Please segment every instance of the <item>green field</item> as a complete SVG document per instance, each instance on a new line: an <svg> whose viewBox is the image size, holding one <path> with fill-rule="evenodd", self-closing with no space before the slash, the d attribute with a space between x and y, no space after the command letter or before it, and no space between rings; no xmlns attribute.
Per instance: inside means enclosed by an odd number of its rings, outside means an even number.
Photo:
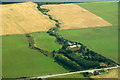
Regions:
<svg viewBox="0 0 120 80"><path fill-rule="evenodd" d="M91 28L81 29L67 30L63 30L59 31L60 34L67 39L80 42L82 43L92 50L105 56L108 58L109 58L117 62L118 60L118 28L117 26L113 26L111 27L107 27Z"/></svg>
<svg viewBox="0 0 120 80"><path fill-rule="evenodd" d="M88 3L76 3L79 5L84 8L97 15L98 16L99 16L106 20L114 25L117 25L118 23L118 2L92 2Z"/></svg>
<svg viewBox="0 0 120 80"><path fill-rule="evenodd" d="M55 37L53 37L46 33L33 33L31 34L34 38L36 43L36 46L42 49L49 51L57 50L61 48L61 45L60 45L56 43L55 42Z"/></svg>
<svg viewBox="0 0 120 80"><path fill-rule="evenodd" d="M2 44L3 56L2 54L3 62L2 66L3 68L3 77L6 78L10 78L23 77L30 76L43 75L54 74L68 72L60 66L50 58L45 56L42 54L36 51L29 48L28 45L27 39L26 39L24 35L13 35L11 36L3 36L2 39L3 40Z"/></svg>

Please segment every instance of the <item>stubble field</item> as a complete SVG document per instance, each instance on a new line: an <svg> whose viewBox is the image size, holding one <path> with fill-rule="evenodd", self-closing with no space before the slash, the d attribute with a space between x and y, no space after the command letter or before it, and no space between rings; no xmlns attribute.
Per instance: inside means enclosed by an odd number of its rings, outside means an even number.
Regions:
<svg viewBox="0 0 120 80"><path fill-rule="evenodd" d="M101 18L102 17L96 16L96 15L81 7L76 4L60 4L54 5L54 4L52 5L42 5L41 8L49 9L50 11L47 13L49 14L55 19L59 20L59 21L61 24L61 29L74 29L83 28L96 27L107 26L111 26L112 24L108 22Z"/></svg>
<svg viewBox="0 0 120 80"><path fill-rule="evenodd" d="M40 12L37 8L37 4L36 4L32 2L24 2L26 3L22 3L8 4L0 5L0 8L2 5L2 32L0 32L1 33L0 35L7 35L18 34L22 34L35 32L46 31L50 29L48 28L54 27L55 22L49 19L48 16L46 16Z"/></svg>

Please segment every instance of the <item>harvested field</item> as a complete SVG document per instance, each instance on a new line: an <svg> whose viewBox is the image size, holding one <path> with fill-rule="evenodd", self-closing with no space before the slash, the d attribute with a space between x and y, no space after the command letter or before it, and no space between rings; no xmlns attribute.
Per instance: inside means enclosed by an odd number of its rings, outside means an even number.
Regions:
<svg viewBox="0 0 120 80"><path fill-rule="evenodd" d="M46 31L50 28L55 26L54 25L55 22L49 19L48 16L46 16L40 12L37 8L37 4L31 2L27 2L25 3L18 3L12 4L0 5L0 8L2 5L2 26L3 30L1 31L4 33L0 34L1 35L17 34L31 33L32 32Z"/></svg>
<svg viewBox="0 0 120 80"><path fill-rule="evenodd" d="M51 10L47 13L53 16L52 17L60 21L61 23L62 29L70 29L83 28L94 27L105 26L109 26L113 25L101 18L102 17L96 16L96 15L81 7L75 4L61 4L57 5L44 5L40 7L42 8L49 9Z"/></svg>

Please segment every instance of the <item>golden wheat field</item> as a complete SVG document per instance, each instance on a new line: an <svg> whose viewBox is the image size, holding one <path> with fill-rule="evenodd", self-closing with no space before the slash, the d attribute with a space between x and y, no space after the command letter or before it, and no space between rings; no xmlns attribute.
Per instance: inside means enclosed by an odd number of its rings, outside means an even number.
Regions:
<svg viewBox="0 0 120 80"><path fill-rule="evenodd" d="M0 34L1 35L17 34L21 34L35 32L43 31L47 31L49 28L54 27L55 23L55 22L49 19L48 16L43 15L37 8L37 4L36 4L32 2L26 2L24 3L20 3L10 4L0 5L1 8L2 6L2 34Z"/></svg>
<svg viewBox="0 0 120 80"><path fill-rule="evenodd" d="M96 27L106 26L110 26L113 25L101 18L102 17L96 16L96 15L81 7L77 5L72 3L73 4L67 4L51 5L42 5L41 8L49 9L51 10L47 13L51 15L52 15L53 18L59 20L61 23L62 29L72 29L81 28Z"/></svg>

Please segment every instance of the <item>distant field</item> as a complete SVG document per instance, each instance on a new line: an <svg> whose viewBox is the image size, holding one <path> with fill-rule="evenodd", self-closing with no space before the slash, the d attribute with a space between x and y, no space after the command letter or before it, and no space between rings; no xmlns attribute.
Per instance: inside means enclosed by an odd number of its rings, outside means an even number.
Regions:
<svg viewBox="0 0 120 80"><path fill-rule="evenodd" d="M115 26L110 27L92 28L81 29L67 30L62 30L58 32L64 37L70 40L77 41L82 43L92 50L105 56L117 62L118 60L118 30L117 28L119 27Z"/></svg>
<svg viewBox="0 0 120 80"><path fill-rule="evenodd" d="M8 35L15 34L21 34L35 32L43 31L47 31L49 28L54 27L55 22L49 19L48 16L46 16L40 12L37 8L37 4L36 4L32 2L23 2L25 3L20 3L8 4L0 5L0 7L2 7L2 31L3 33L1 34L1 31L0 34L1 35L7 35L10 34Z"/></svg>
<svg viewBox="0 0 120 80"><path fill-rule="evenodd" d="M57 50L61 48L61 45L60 45L56 43L55 42L55 37L53 37L46 33L33 33L31 34L34 38L36 43L36 46L44 50L50 51Z"/></svg>
<svg viewBox="0 0 120 80"><path fill-rule="evenodd" d="M114 25L118 25L118 2L93 2L89 3L77 3L77 4L91 12L95 14L96 14L96 15L101 17L109 22Z"/></svg>
<svg viewBox="0 0 120 80"><path fill-rule="evenodd" d="M54 18L58 20L59 20L59 21L61 24L61 29L73 29L84 28L93 27L108 26L112 26L112 24L111 24L105 20L98 16L96 16L96 15L81 7L76 4L54 4L50 5L42 5L41 8L49 9L50 11L47 13L49 14Z"/></svg>
<svg viewBox="0 0 120 80"><path fill-rule="evenodd" d="M3 60L2 64L3 72L3 77L6 78L13 78L20 77L33 76L53 74L68 72L60 66L50 58L45 56L42 54L36 51L29 48L28 45L27 40L24 35L13 35L11 36L3 36L3 37L2 41L3 40L2 44L3 44L2 48L3 52L2 56Z"/></svg>

